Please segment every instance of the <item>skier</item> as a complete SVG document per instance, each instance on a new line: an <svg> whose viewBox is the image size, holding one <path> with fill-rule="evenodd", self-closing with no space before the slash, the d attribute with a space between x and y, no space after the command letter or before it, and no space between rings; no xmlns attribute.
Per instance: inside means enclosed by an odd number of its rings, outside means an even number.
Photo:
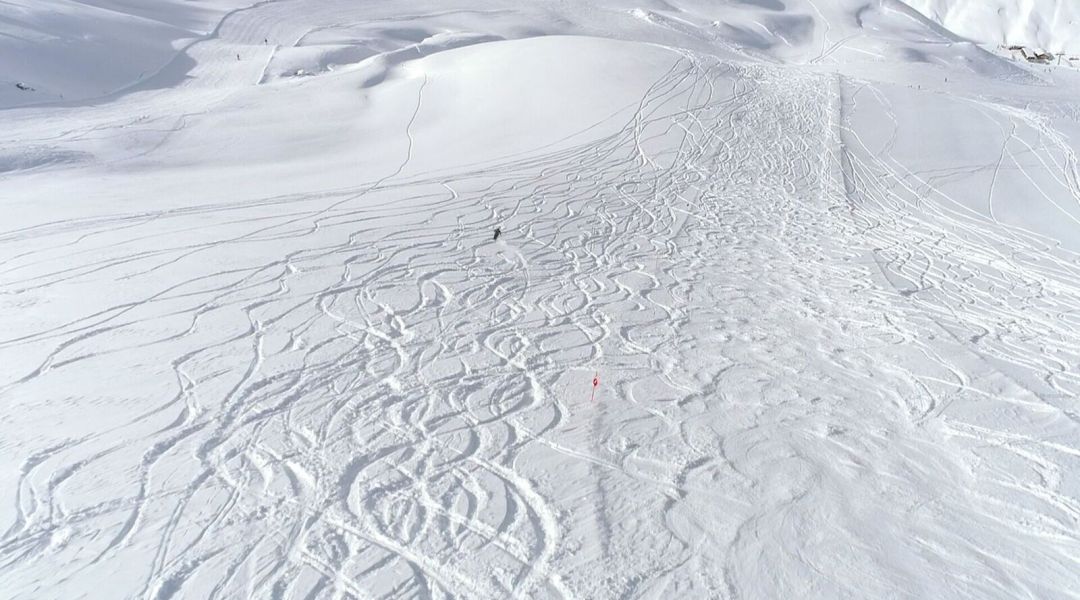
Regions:
<svg viewBox="0 0 1080 600"><path fill-rule="evenodd" d="M497 241L501 234L501 229L500 227L496 227L494 231L494 234L493 241Z"/></svg>

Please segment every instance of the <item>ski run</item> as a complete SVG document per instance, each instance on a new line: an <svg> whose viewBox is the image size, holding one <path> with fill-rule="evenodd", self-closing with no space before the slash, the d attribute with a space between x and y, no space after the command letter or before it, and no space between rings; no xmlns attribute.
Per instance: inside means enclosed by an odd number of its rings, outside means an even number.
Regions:
<svg viewBox="0 0 1080 600"><path fill-rule="evenodd" d="M0 12L0 598L437 598L605 599L1080 598L1080 70L1067 64L1080 36L1080 16L1071 2L1000 0L992 14L965 0L537 0L532 2L329 0L8 0ZM1016 59L1002 45L1043 43L1056 56L1049 63Z"/></svg>

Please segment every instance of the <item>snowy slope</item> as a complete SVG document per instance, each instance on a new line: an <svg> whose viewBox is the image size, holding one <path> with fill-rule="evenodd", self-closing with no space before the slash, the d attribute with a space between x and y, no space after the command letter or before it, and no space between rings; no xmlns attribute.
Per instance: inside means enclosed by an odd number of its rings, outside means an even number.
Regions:
<svg viewBox="0 0 1080 600"><path fill-rule="evenodd" d="M1075 72L998 59L898 1L808 0L548 2L287 0L260 2L17 2L4 4L5 43L32 69L2 78L34 80L36 90L4 89L0 104L0 598L883 598L1076 598L1080 589L1080 195L1080 76ZM69 77L68 47L41 39L81 39L82 31L102 33L82 79Z"/></svg>
<svg viewBox="0 0 1080 600"><path fill-rule="evenodd" d="M980 42L1007 45L1019 45L1056 53L1062 52L1075 56L1080 54L1080 4L1072 0L903 0L909 5L958 34Z"/></svg>
<svg viewBox="0 0 1080 600"><path fill-rule="evenodd" d="M230 12L248 6L248 0L154 0L150 2L131 0L5 0L0 6L0 107L62 100L75 101L98 97L136 85L169 85L168 76L149 84L178 56L178 51L197 40L211 37L215 28ZM191 66L182 60L175 68L185 69ZM18 90L16 82L32 90Z"/></svg>

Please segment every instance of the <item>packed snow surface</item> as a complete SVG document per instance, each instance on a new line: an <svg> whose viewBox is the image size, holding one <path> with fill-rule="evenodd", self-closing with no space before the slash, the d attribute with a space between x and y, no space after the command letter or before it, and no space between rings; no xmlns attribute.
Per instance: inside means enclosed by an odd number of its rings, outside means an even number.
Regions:
<svg viewBox="0 0 1080 600"><path fill-rule="evenodd" d="M441 1L7 0L0 10L0 598L1080 598L1080 72L1002 60L895 0Z"/></svg>

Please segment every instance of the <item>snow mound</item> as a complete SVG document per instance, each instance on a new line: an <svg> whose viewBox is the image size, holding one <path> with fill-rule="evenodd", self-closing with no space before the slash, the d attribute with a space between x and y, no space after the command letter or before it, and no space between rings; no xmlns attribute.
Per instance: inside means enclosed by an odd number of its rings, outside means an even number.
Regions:
<svg viewBox="0 0 1080 600"><path fill-rule="evenodd" d="M366 39L352 40L348 43L321 43L316 40L303 40L295 46L278 49L270 61L261 82L290 77L316 75L354 64L365 68L371 72L368 85L374 85L383 79L387 71L398 64L440 52L479 43L500 40L499 36L467 32L433 32L415 43L411 38L416 35L416 30L409 31L410 37L398 37L383 30Z"/></svg>

